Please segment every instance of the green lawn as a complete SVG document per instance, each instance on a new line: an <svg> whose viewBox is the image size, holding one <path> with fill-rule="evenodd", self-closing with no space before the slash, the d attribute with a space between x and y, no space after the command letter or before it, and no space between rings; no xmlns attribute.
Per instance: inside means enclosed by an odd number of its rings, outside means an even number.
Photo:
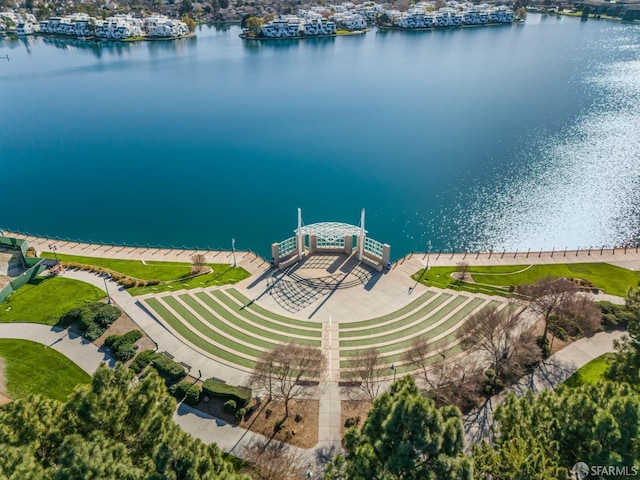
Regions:
<svg viewBox="0 0 640 480"><path fill-rule="evenodd" d="M52 278L37 278L20 288L6 299L0 306L0 322L21 322L40 323L52 325L56 324L61 316L70 310L78 306L96 301L106 296L101 290L89 284L80 281L58 277Z"/></svg>
<svg viewBox="0 0 640 480"><path fill-rule="evenodd" d="M191 263L183 262L141 261L104 258L58 254L59 260L63 262L73 262L105 268L140 280L151 280L155 279L168 283L152 286L131 288L127 290L132 296L150 293L159 293L169 291L233 284L251 276L246 270L240 267L234 268L227 264L206 264L212 269L210 273L184 280L179 280L191 274ZM47 258L54 258L52 253L46 252L41 255Z"/></svg>
<svg viewBox="0 0 640 480"><path fill-rule="evenodd" d="M191 278L183 281L179 281L144 287L135 287L127 290L130 294L135 296L150 293L159 293L178 290L234 284L249 277L251 274L241 267L232 267L227 264L206 264L214 270L210 273Z"/></svg>
<svg viewBox="0 0 640 480"><path fill-rule="evenodd" d="M91 377L73 362L60 353L41 344L25 340L0 339L0 357L4 359L5 367L5 378L8 395L13 399L24 397L33 394L39 394L62 402L66 401L74 389L79 384L90 383Z"/></svg>
<svg viewBox="0 0 640 480"><path fill-rule="evenodd" d="M567 386L574 387L578 387L585 384L589 384L594 385L598 383L598 381L604 380L604 376L609 364L609 359L615 354L607 353L587 363L564 382Z"/></svg>
<svg viewBox="0 0 640 480"><path fill-rule="evenodd" d="M605 263L579 263L575 264L558 264L534 265L530 267L526 265L508 266L470 266L468 270L477 284L463 282L462 288L467 291L481 291L485 293L493 289L495 294L505 294L509 286L514 286L534 283L538 280L547 277L569 277L587 280L607 293L619 296L625 296L629 287L638 285L640 278L640 273ZM427 285L443 288L455 288L461 284L452 278L451 274L456 271L457 267L432 267L425 274L423 269L412 276L415 280L422 278L421 282Z"/></svg>
<svg viewBox="0 0 640 480"><path fill-rule="evenodd" d="M157 279L162 281L175 280L182 278L189 275L191 271L191 263L183 263L152 261L148 261L144 262L136 260L126 260L61 254L57 254L58 259L63 262L72 262L101 267L141 280L148 280ZM41 255L46 258L54 258L52 253L46 252Z"/></svg>

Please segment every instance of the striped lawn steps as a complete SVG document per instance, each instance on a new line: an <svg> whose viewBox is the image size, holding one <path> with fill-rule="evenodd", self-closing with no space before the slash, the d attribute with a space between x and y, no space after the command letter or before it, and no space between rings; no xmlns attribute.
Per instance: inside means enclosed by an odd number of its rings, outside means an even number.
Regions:
<svg viewBox="0 0 640 480"><path fill-rule="evenodd" d="M210 342L190 329L161 303L157 298L147 298L145 301L147 305L161 317L173 330L190 343L215 357L227 362L250 369L255 368L256 362L246 358L236 355L227 349L219 346ZM209 334L204 326L200 322L193 327L205 335Z"/></svg>
<svg viewBox="0 0 640 480"><path fill-rule="evenodd" d="M458 342L458 327L446 335L432 342L432 351L429 357L433 356L435 362L441 348L451 346L446 350L448 358L454 354L449 352L453 348L459 348L460 352L456 351L458 353L462 352L462 348ZM385 362L394 363L397 365L406 362L405 358L406 352L413 344L414 339L420 337L414 337L405 342L405 347L403 351L393 350L384 355L381 348L376 348L380 353ZM496 308L502 303L498 300L493 300L478 311L483 311L488 308L491 309ZM352 367L352 361L348 359L340 359L340 368L347 369ZM445 323L449 324L449 328L444 327L443 333L451 330L456 322L449 322L450 318ZM357 351L353 351L349 356L353 356L357 355ZM347 352L340 351L341 357Z"/></svg>
<svg viewBox="0 0 640 480"><path fill-rule="evenodd" d="M197 293L196 296L202 300L213 297L217 302L227 307L233 313L225 312L225 317L233 315L251 322L282 333L288 335L294 335L302 337L313 338L319 339L322 335L322 324L317 321L317 327L310 329L307 327L296 327L266 318L259 316L245 308L230 297L220 290L209 292L209 296L204 292Z"/></svg>
<svg viewBox="0 0 640 480"><path fill-rule="evenodd" d="M405 353L381 357L381 365L394 365L396 370L396 374L402 374L419 370L421 368L406 362ZM426 360L427 365L433 365L442 358L440 354L443 351L447 359L451 359L455 356L464 352L464 350L460 344L456 344L445 350L441 350L434 347L433 354L429 356ZM341 370L340 377L344 379L353 379L352 373L348 369L353 366L351 361L341 361L340 366ZM393 372L390 368L389 376L393 375Z"/></svg>
<svg viewBox="0 0 640 480"><path fill-rule="evenodd" d="M466 306L461 311L466 312L469 306L472 305L471 311L485 301L477 298L475 300L465 296L458 296L448 303L445 308L440 309L431 316L425 317L420 321L407 328L388 334L384 332L374 336L358 338L359 339L340 341L340 348L348 349L351 347L359 347L365 345L378 344L408 337L413 338L422 332L426 330L430 336L433 330L437 330L442 331L443 325L449 324L451 326L459 320L457 315L453 315L447 321L431 330L428 327L436 324L449 315L466 302Z"/></svg>
<svg viewBox="0 0 640 480"><path fill-rule="evenodd" d="M254 337L241 331L235 329L214 316L213 319L209 318L199 318L195 315L175 297L171 296L160 297L175 312L190 325L195 326L199 324L205 327L205 331L202 332L213 341L228 346L234 350L245 353L251 357L257 358L261 355L262 351L252 347L258 347L267 350L275 348L278 344Z"/></svg>
<svg viewBox="0 0 640 480"><path fill-rule="evenodd" d="M477 298L466 304L457 312L436 327L429 330L425 330L416 335L412 335L405 337L400 341L381 346L376 346L384 341L379 338L367 345L367 348L375 348L380 354L403 351L411 347L416 338L423 337L428 337L433 338L453 329L455 330L433 343L435 349L436 343L443 344L448 344L456 341L457 337L457 330L456 325L458 324L473 311L485 301ZM340 358L356 356L361 349L358 348L354 349L340 349ZM483 308L492 308L489 304Z"/></svg>
<svg viewBox="0 0 640 480"><path fill-rule="evenodd" d="M340 323L339 328L341 332L343 331L369 327L375 327L382 323L386 323L404 315L412 311L425 303L437 294L435 292L427 291L415 300L398 310L383 316L372 319L356 322ZM451 295L444 293L440 296L450 297Z"/></svg>
<svg viewBox="0 0 640 480"><path fill-rule="evenodd" d="M316 346L320 347L320 340L304 338L294 338L288 335L284 335L261 328L234 315L215 302L215 300L203 292L194 294L196 298L189 294L183 294L179 296L180 300L190 307L203 319L218 329L236 338L242 338L244 341L270 349L275 346L270 340L280 343L287 343L294 341L300 344ZM213 310L213 313L203 305L203 303ZM267 343L261 344L262 340Z"/></svg>
<svg viewBox="0 0 640 480"><path fill-rule="evenodd" d="M321 331L323 325L319 322L307 321L290 318L270 311L258 305L234 288L231 288L223 291L235 298L245 306L245 310L249 309L252 310L258 314L271 319L272 320L282 322L288 325L301 327L304 328L317 329Z"/></svg>
<svg viewBox="0 0 640 480"><path fill-rule="evenodd" d="M354 330L346 330L340 329L339 335L340 339L358 337L369 337L383 335L390 330L394 330L411 324L421 319L425 321L430 313L450 299L451 295L444 294L437 297L420 309L410 315L391 323L370 328ZM465 296L458 296L456 299L442 308L443 311L450 312L454 310L461 302L469 298Z"/></svg>

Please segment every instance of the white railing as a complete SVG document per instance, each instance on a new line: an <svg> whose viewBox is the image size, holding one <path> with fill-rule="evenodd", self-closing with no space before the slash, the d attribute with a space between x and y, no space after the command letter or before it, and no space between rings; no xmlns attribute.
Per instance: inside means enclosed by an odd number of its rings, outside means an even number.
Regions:
<svg viewBox="0 0 640 480"><path fill-rule="evenodd" d="M338 249L342 248L342 250L345 246L345 242L344 238L339 238L335 240L328 240L321 238L317 238L317 247L320 248L334 248Z"/></svg>
<svg viewBox="0 0 640 480"><path fill-rule="evenodd" d="M297 237L294 236L279 242L278 246L279 248L278 252L280 257L283 257L296 250L297 250Z"/></svg>
<svg viewBox="0 0 640 480"><path fill-rule="evenodd" d="M383 254L383 244L371 238L367 237L365 239L364 248L365 252L373 256L378 258L382 258Z"/></svg>

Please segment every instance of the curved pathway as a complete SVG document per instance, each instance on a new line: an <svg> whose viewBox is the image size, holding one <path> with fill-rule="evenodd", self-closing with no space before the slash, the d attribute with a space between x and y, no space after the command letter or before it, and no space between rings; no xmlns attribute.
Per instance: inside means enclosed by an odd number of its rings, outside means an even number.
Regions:
<svg viewBox="0 0 640 480"><path fill-rule="evenodd" d="M614 340L620 339L626 332L617 330L609 332L599 332L591 337L579 339L560 350L536 367L534 371L521 379L513 386L501 393L490 398L479 408L463 417L464 428L467 448L472 445L491 438L491 426L493 422L493 410L504 401L508 393L515 393L519 398L529 391L538 392L554 388L565 381L580 368L592 360L606 353L615 351L613 346Z"/></svg>
<svg viewBox="0 0 640 480"><path fill-rule="evenodd" d="M107 353L99 349L92 343L88 341L81 336L66 329L33 323L0 323L0 338L30 340L47 346L59 352L67 357L92 376L103 361L112 368L115 364L115 360Z"/></svg>

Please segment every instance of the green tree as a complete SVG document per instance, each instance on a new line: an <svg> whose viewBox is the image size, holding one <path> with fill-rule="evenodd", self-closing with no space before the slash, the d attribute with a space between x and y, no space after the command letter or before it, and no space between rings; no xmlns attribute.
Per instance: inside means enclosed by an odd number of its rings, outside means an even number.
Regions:
<svg viewBox="0 0 640 480"><path fill-rule="evenodd" d="M245 24L247 30L254 35L258 35L260 33L262 26L263 20L254 16L251 16L246 19Z"/></svg>
<svg viewBox="0 0 640 480"><path fill-rule="evenodd" d="M35 396L20 399L0 409L0 478L52 478L57 480L78 478L171 480L176 479L232 480L244 478L236 474L215 445L206 445L183 432L173 421L172 417L176 407L175 401L168 395L161 379L152 369L141 381L134 383L134 373L119 363L114 370L103 366L98 369L91 385L78 387L67 404Z"/></svg>
<svg viewBox="0 0 640 480"><path fill-rule="evenodd" d="M384 480L403 479L445 480L450 479L463 480L472 478L471 461L462 453L464 439L460 411L454 407L435 408L433 401L422 396L412 378L407 376L392 384L390 391L379 396L375 401L367 419L359 432L355 427L348 430L344 439L343 446L347 452L346 456L339 455L327 466L324 479Z"/></svg>
<svg viewBox="0 0 640 480"><path fill-rule="evenodd" d="M607 378L618 381L624 381L637 386L640 382L640 289L630 289L625 302L626 315L627 319L628 336L623 337L620 341L614 342L617 353L614 357L610 366L606 374Z"/></svg>
<svg viewBox="0 0 640 480"><path fill-rule="evenodd" d="M196 24L194 20L188 15L184 15L181 20L188 26L190 32L194 31L196 27ZM195 259L194 261L194 268L198 268L198 272L200 272L202 268L201 266L199 267L195 267Z"/></svg>
<svg viewBox="0 0 640 480"><path fill-rule="evenodd" d="M229 7L229 0L218 0L218 4L221 9L225 9Z"/></svg>
<svg viewBox="0 0 640 480"><path fill-rule="evenodd" d="M530 392L519 400L512 394L495 410L493 446L486 443L474 448L474 462L480 479L489 478L513 479L528 478L566 478L567 470L580 460L588 464L635 467L640 469L640 444L637 439L640 432L640 396L626 383L603 382L597 385L585 385L578 388L560 387L557 392L546 391L536 395ZM521 470L528 463L526 475L520 476Z"/></svg>

